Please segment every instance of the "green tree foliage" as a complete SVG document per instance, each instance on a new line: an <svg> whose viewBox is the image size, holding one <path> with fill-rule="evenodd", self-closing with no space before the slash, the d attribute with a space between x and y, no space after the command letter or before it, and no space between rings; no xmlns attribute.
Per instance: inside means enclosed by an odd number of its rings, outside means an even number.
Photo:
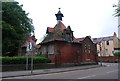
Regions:
<svg viewBox="0 0 120 81"><path fill-rule="evenodd" d="M120 16L120 1L118 1L118 5L113 5L113 7L116 7L115 11L115 15L116 17Z"/></svg>
<svg viewBox="0 0 120 81"><path fill-rule="evenodd" d="M120 16L120 8L116 8L118 9L115 9L115 16L118 16L116 17Z"/></svg>
<svg viewBox="0 0 120 81"><path fill-rule="evenodd" d="M34 31L34 27L32 25L32 21L29 17L28 19L28 13L25 12L22 8L23 5L19 5L19 3L17 2L3 2L2 5L2 55L5 56L13 56L17 55L18 49L19 47L23 45L23 44L27 38L28 37L30 36L30 33Z"/></svg>
<svg viewBox="0 0 120 81"><path fill-rule="evenodd" d="M120 52L116 52L115 51L114 56L120 56Z"/></svg>

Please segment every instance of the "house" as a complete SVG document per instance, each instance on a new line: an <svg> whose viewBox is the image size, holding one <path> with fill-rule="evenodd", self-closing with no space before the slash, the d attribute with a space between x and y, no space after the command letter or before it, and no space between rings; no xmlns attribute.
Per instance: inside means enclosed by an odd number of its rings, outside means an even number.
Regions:
<svg viewBox="0 0 120 81"><path fill-rule="evenodd" d="M101 56L114 56L114 53L120 51L120 47L119 43L120 45L120 40L118 38L116 33L114 32L113 36L103 37L97 38L93 38L93 42L97 44L97 48L98 56L100 56L100 50L101 52Z"/></svg>
<svg viewBox="0 0 120 81"><path fill-rule="evenodd" d="M53 28L51 27L47 27L46 36L44 39L39 45L41 45L40 49L40 53L44 55L50 59L52 63L55 63L57 65L74 64L92 63L97 63L97 51L96 44L94 44L90 37L91 36L87 36L83 38L75 38L73 34L73 32L70 26L66 27L62 22L62 17L64 17L60 10L59 10L57 14L55 14L57 19L57 23Z"/></svg>
<svg viewBox="0 0 120 81"><path fill-rule="evenodd" d="M21 47L19 50L18 55L19 56L25 56L27 51L27 45L31 42L33 41L34 42L34 46L37 46L36 42L37 40L35 37L35 35L31 35L33 36L29 37ZM35 49L35 55L37 53L37 49Z"/></svg>

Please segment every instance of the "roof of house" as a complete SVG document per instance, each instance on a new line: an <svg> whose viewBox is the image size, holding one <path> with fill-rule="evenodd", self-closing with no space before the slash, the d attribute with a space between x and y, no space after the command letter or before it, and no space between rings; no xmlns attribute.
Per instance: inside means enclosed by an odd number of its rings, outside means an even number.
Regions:
<svg viewBox="0 0 120 81"><path fill-rule="evenodd" d="M97 38L93 38L93 42L98 43L102 41L107 41L115 39L114 38L114 36L109 36L107 37L103 37Z"/></svg>
<svg viewBox="0 0 120 81"><path fill-rule="evenodd" d="M38 45L36 43L37 40L34 35L33 36L26 40L22 47L26 47L27 45L28 44L33 41L34 41L34 46Z"/></svg>
<svg viewBox="0 0 120 81"><path fill-rule="evenodd" d="M81 42L86 38L74 38L74 40L72 41L77 42Z"/></svg>
<svg viewBox="0 0 120 81"><path fill-rule="evenodd" d="M58 39L51 39L47 41L43 41L40 43L39 44L39 45L52 42L56 41L60 41L65 42L67 41L61 38L56 38Z"/></svg>
<svg viewBox="0 0 120 81"><path fill-rule="evenodd" d="M55 26L54 28L60 28L62 30L66 29L66 27L62 22L58 22Z"/></svg>
<svg viewBox="0 0 120 81"><path fill-rule="evenodd" d="M47 27L47 32L53 32L54 30L55 29L51 27Z"/></svg>
<svg viewBox="0 0 120 81"><path fill-rule="evenodd" d="M55 28L58 28L62 30L66 29L66 27L62 22L58 22L55 26L54 28L50 27L47 27L47 32L54 32Z"/></svg>

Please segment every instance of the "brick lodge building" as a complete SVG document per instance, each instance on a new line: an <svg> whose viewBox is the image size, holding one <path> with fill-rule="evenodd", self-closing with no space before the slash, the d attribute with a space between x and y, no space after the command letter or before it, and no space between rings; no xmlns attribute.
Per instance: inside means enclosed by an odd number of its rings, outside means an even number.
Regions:
<svg viewBox="0 0 120 81"><path fill-rule="evenodd" d="M40 48L40 54L43 54L51 60L51 62L56 64L57 65L74 64L79 64L92 63L96 63L98 62L97 59L98 58L97 53L97 49L96 44L92 43L94 42L92 41L90 36L87 36L83 38L75 38L73 34L73 31L72 31L70 26L66 27L62 22L62 17L64 17L60 10L59 10L57 14L55 14L57 22L57 23L53 28L51 27L47 27L47 29L46 34L47 34L43 41L40 44L39 42Z"/></svg>

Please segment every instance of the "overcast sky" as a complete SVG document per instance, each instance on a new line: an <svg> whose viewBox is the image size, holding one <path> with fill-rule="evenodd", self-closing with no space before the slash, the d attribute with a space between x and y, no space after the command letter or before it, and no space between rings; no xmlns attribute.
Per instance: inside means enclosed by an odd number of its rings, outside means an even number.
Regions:
<svg viewBox="0 0 120 81"><path fill-rule="evenodd" d="M30 14L27 16L32 19L33 19L33 24L35 28L35 35L38 40L37 43L39 43L43 38L46 33L47 26L48 27L54 27L57 22L56 19L55 15L58 11L58 8L61 8L61 12L62 12L64 16L62 21L66 27L69 25L71 26L71 28L74 32L74 36L77 38L84 37L89 35L93 38L103 37L108 36L112 36L114 32L118 32L118 21L117 17L114 17L115 10L116 9L112 7L113 5L118 3L118 0L15 0L17 1L21 4L23 4L23 9Z"/></svg>

